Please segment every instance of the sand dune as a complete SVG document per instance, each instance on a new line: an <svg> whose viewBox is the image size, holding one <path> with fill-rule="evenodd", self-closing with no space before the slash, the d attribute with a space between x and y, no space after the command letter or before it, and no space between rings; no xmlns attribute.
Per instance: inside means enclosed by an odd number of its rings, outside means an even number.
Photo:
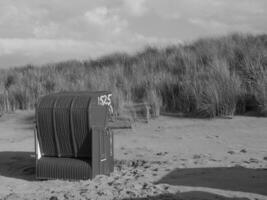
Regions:
<svg viewBox="0 0 267 200"><path fill-rule="evenodd" d="M138 200L145 199L217 199L221 200L244 199L267 199L267 118L243 117L235 117L231 119L216 119L212 120L190 119L170 117L162 117L152 120L148 124L140 123L135 124L132 130L115 130L115 153L116 165L114 173L110 177L98 176L92 181L62 181L58 180L40 181L35 180L34 175L35 161L34 157L33 120L33 112L19 111L13 114L4 115L0 120L0 199L126 199L134 199Z"/></svg>

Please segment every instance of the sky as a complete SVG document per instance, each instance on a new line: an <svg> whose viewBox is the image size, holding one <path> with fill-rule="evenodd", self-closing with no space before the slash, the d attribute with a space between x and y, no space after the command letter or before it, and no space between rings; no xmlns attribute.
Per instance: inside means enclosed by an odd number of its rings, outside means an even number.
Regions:
<svg viewBox="0 0 267 200"><path fill-rule="evenodd" d="M75 59L81 60L94 58L115 52L124 52L133 53L144 48L145 46L150 45L162 47L172 44L173 45L198 39L200 37L217 36L235 32L258 34L267 33L267 0L93 0L77 0L73 1L59 0L0 0L0 68L5 68L30 64L40 65L53 62Z"/></svg>

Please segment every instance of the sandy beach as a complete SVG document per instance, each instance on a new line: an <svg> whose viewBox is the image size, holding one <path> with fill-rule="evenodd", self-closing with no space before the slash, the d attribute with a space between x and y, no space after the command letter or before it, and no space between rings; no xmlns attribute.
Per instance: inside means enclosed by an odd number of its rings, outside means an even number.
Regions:
<svg viewBox="0 0 267 200"><path fill-rule="evenodd" d="M161 116L146 123L139 122L134 124L132 129L122 129L114 131L115 158L115 169L111 176L97 176L94 180L82 181L67 181L57 180L39 181L35 179L34 174L35 166L33 129L34 111L16 111L15 113L7 114L0 118L0 199L126 199L134 199L138 200L145 199L218 199L222 200L241 199L267 199L267 118L236 116L231 119L219 119L207 120Z"/></svg>

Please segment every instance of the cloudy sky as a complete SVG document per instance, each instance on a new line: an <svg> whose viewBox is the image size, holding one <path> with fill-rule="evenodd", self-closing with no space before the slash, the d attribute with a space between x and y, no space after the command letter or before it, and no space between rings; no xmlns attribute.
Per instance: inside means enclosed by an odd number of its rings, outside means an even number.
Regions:
<svg viewBox="0 0 267 200"><path fill-rule="evenodd" d="M59 0L0 0L0 68L30 64L39 64L70 59L87 59L92 58L116 51L121 51L134 52L149 44L161 46L194 40L200 37L219 35L233 32L258 33L267 33L267 0L93 0L77 0L73 1Z"/></svg>

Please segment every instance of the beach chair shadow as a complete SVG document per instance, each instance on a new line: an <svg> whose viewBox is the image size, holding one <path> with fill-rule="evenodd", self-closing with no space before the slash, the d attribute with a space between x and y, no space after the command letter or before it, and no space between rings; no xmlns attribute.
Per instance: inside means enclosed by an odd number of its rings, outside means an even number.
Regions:
<svg viewBox="0 0 267 200"><path fill-rule="evenodd" d="M20 179L31 181L35 181L35 163L34 152L19 152L13 151L15 152L9 151L3 151L5 152L0 152L0 175L2 176Z"/></svg>
<svg viewBox="0 0 267 200"><path fill-rule="evenodd" d="M157 182L157 184L162 183L173 185L177 185L197 187L202 187L218 189L234 191L238 191L250 193L254 193L262 195L267 195L267 169L255 169L240 167L228 167L230 168L222 167L216 168L194 168L180 169L176 169L172 171Z"/></svg>
<svg viewBox="0 0 267 200"><path fill-rule="evenodd" d="M248 198L238 198L236 197L232 198L219 195L206 192L194 191L190 192L184 192L173 194L163 194L155 196L140 198L126 198L122 200L216 200L248 200Z"/></svg>

